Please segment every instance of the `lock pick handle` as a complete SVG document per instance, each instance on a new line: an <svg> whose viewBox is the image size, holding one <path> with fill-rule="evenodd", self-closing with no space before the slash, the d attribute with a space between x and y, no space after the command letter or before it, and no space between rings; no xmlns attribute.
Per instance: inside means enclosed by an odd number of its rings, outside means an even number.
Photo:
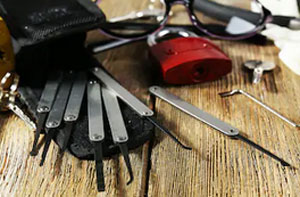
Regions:
<svg viewBox="0 0 300 197"><path fill-rule="evenodd" d="M182 147L190 150L191 148L184 145L169 131L161 125L153 118L154 112L150 109L143 103L122 86L114 79L103 69L101 67L97 67L91 70L91 71L104 85L109 90L120 99L129 106L141 116L147 119L154 125L163 132L170 136L171 138L172 139Z"/></svg>
<svg viewBox="0 0 300 197"><path fill-rule="evenodd" d="M259 145L246 138L239 134L239 130L226 123L216 118L205 112L176 96L157 86L152 86L149 90L152 94L163 100L184 112L193 117L207 124L217 130L230 137L233 137L241 140L264 153L268 155L274 159L278 161L284 166L290 166L290 164L285 161Z"/></svg>

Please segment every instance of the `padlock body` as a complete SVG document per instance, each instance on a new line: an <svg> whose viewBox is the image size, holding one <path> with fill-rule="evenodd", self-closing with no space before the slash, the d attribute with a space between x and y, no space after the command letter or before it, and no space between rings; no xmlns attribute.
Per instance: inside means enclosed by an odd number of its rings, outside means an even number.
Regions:
<svg viewBox="0 0 300 197"><path fill-rule="evenodd" d="M189 84L200 83L215 80L231 72L232 68L232 63L229 57L218 47L206 39L198 37L181 37L178 38L167 40L150 47L150 52L151 56L156 64L158 64L164 81L169 84Z"/></svg>

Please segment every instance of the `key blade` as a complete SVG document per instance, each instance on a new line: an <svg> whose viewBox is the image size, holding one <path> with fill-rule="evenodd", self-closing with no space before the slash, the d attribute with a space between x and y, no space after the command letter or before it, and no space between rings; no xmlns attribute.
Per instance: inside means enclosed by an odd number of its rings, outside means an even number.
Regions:
<svg viewBox="0 0 300 197"><path fill-rule="evenodd" d="M36 124L21 110L16 104L10 103L9 103L7 107L12 111L27 124L31 129L36 130Z"/></svg>
<svg viewBox="0 0 300 197"><path fill-rule="evenodd" d="M272 153L259 145L250 140L243 136L239 134L240 135L235 136L235 138L239 139L244 142L255 148L260 151L274 159L278 161L284 166L289 166L287 167L291 166L291 165L282 159Z"/></svg>

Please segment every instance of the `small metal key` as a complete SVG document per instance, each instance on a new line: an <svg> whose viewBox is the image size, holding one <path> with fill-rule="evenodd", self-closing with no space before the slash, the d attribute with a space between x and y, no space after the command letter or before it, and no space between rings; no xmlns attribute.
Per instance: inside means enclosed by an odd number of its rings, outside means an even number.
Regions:
<svg viewBox="0 0 300 197"><path fill-rule="evenodd" d="M254 70L253 74L253 78L252 83L256 84L260 82L264 71L269 71L273 70L276 66L277 65L273 62L265 61L265 62L258 60L248 60L250 61L246 61L244 64L245 67L251 70Z"/></svg>
<svg viewBox="0 0 300 197"><path fill-rule="evenodd" d="M35 124L22 110L17 104L16 106L16 98L18 95L17 89L18 87L19 81L19 77L17 74L13 74L8 72L2 79L0 83L0 110L3 111L11 110L13 112L20 118L31 128L35 130L36 129L36 125ZM13 80L13 81L8 91L4 87L10 78L14 79Z"/></svg>

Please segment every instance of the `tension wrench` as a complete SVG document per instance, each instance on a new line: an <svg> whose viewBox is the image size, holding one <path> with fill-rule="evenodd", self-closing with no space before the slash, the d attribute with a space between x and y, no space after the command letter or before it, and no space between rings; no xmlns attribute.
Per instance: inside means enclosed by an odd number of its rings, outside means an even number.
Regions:
<svg viewBox="0 0 300 197"><path fill-rule="evenodd" d="M207 124L217 130L230 137L236 138L241 140L268 155L274 159L278 161L284 166L290 166L290 164L285 161L259 145L255 143L243 136L239 134L239 130L224 122L203 111L189 103L186 102L180 98L168 92L160 87L156 86L152 86L149 90L152 94L161 99L172 105L180 110L197 119Z"/></svg>
<svg viewBox="0 0 300 197"><path fill-rule="evenodd" d="M285 117L270 107L260 101L253 96L248 93L244 91L239 89L237 89L227 92L220 93L218 94L222 97L227 97L232 96L236 94L241 94L247 97L264 108L278 117L294 127L299 128L300 128L300 124L297 124L294 122Z"/></svg>

